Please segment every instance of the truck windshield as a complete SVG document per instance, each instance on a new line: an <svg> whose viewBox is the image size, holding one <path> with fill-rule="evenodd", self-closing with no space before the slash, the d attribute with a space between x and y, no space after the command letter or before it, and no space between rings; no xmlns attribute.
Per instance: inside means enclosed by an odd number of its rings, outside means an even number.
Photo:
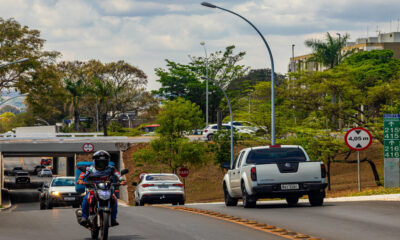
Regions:
<svg viewBox="0 0 400 240"><path fill-rule="evenodd" d="M246 162L248 164L263 164L283 162L302 162L306 161L306 157L302 150L298 148L270 148L268 149L256 149L251 151L248 156Z"/></svg>

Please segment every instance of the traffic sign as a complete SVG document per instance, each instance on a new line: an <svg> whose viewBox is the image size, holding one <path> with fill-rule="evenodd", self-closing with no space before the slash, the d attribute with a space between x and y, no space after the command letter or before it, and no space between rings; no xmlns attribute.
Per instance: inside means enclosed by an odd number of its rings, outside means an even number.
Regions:
<svg viewBox="0 0 400 240"><path fill-rule="evenodd" d="M384 114L384 180L384 184L385 188L395 187L399 187L400 175L399 171L400 149L399 141L400 136L399 131L399 114Z"/></svg>
<svg viewBox="0 0 400 240"><path fill-rule="evenodd" d="M86 143L84 144L83 144L82 148L84 152L89 153L93 152L94 150L94 145L90 143Z"/></svg>
<svg viewBox="0 0 400 240"><path fill-rule="evenodd" d="M346 134L345 137L345 142L348 147L353 150L357 151L361 151L367 148L371 145L372 141L372 136L369 131L364 128L360 127L350 129Z"/></svg>
<svg viewBox="0 0 400 240"><path fill-rule="evenodd" d="M185 167L181 167L178 171L179 176L183 177L181 178L186 178L189 174L189 169Z"/></svg>

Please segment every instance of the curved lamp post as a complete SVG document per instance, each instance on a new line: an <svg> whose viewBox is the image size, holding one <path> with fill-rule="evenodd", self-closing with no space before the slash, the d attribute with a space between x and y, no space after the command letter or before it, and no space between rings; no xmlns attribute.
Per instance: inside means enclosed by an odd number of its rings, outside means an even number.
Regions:
<svg viewBox="0 0 400 240"><path fill-rule="evenodd" d="M208 57L205 45L205 42L204 41L200 42L201 43L199 44L203 46L206 58L206 128L207 128L209 124L208 120L209 122L209 118L208 114L209 116L208 107Z"/></svg>
<svg viewBox="0 0 400 240"><path fill-rule="evenodd" d="M270 56L271 66L271 144L275 146L275 116L274 95L274 62L271 50L267 42L264 37L258 29L248 20L242 16L230 10L220 7L217 6L207 2L202 2L201 5L211 8L216 8L230 13L235 15L239 17L248 23L255 29L262 39L268 50L269 56Z"/></svg>
<svg viewBox="0 0 400 240"><path fill-rule="evenodd" d="M1 109L1 105L5 104L5 103L17 98L24 97L28 95L27 93L23 94L22 94L8 99L0 103L0 107Z"/></svg>
<svg viewBox="0 0 400 240"><path fill-rule="evenodd" d="M230 166L233 167L234 151L233 134L233 118L231 105L228 97L222 87L216 84L212 81L211 82L215 85L221 90L225 97L227 101L229 107L230 115L230 129L231 151L231 155L230 153L231 158L231 162ZM201 77L204 79L205 79L205 77ZM208 76L206 79L208 80Z"/></svg>
<svg viewBox="0 0 400 240"><path fill-rule="evenodd" d="M24 59L15 60L17 61L10 62L0 65L0 68L13 64L18 63L24 62L30 60L27 58L22 58Z"/></svg>

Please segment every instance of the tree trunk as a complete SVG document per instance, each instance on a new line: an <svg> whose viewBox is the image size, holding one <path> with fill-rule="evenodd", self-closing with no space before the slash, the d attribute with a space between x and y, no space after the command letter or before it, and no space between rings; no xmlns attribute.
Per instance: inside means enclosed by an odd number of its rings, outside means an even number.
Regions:
<svg viewBox="0 0 400 240"><path fill-rule="evenodd" d="M337 127L337 117L335 111L332 111L332 126L335 130ZM336 93L334 92L332 92L332 97L331 101L332 105L336 105L337 99Z"/></svg>
<svg viewBox="0 0 400 240"><path fill-rule="evenodd" d="M107 114L103 114L102 117L103 130L104 136L108 136L107 126L108 126L107 118Z"/></svg>
<svg viewBox="0 0 400 240"><path fill-rule="evenodd" d="M79 132L80 118L79 114L80 115L78 110L74 110L74 114L75 130L77 132Z"/></svg>
<svg viewBox="0 0 400 240"><path fill-rule="evenodd" d="M328 186L328 190L331 191L331 173L330 175L331 171L331 157L328 158L327 166L327 170Z"/></svg>

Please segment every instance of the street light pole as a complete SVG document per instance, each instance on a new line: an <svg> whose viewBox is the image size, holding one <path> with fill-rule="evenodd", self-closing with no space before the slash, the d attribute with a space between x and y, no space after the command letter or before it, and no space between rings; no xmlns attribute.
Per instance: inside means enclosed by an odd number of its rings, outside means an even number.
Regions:
<svg viewBox="0 0 400 240"><path fill-rule="evenodd" d="M214 84L215 85L221 90L225 97L227 101L229 107L230 115L230 132L231 148L231 152L230 156L231 156L230 160L231 164L230 163L231 168L233 166L234 154L234 149L233 132L233 116L232 111L231 104L227 95L221 86L218 85L213 82Z"/></svg>
<svg viewBox="0 0 400 240"><path fill-rule="evenodd" d="M22 58L24 59L19 59L15 61L6 63L1 65L0 64L0 68L13 64L17 63L21 63L30 60L27 58Z"/></svg>
<svg viewBox="0 0 400 240"><path fill-rule="evenodd" d="M271 50L267 42L264 37L258 29L248 20L244 17L234 12L224 8L211 4L207 2L202 2L201 5L212 8L217 8L235 15L239 17L245 21L253 27L262 39L268 51L271 63L271 144L275 146L275 110L274 97L275 99L274 92L274 62Z"/></svg>
<svg viewBox="0 0 400 240"><path fill-rule="evenodd" d="M205 45L205 42L203 41L199 43L201 44L199 45L202 45L205 53L206 59L206 128L207 128L209 124L208 120L209 121L208 103L208 80L209 82L208 77L208 57Z"/></svg>
<svg viewBox="0 0 400 240"><path fill-rule="evenodd" d="M292 44L292 72L295 72L295 65L294 54L294 50L295 44Z"/></svg>

